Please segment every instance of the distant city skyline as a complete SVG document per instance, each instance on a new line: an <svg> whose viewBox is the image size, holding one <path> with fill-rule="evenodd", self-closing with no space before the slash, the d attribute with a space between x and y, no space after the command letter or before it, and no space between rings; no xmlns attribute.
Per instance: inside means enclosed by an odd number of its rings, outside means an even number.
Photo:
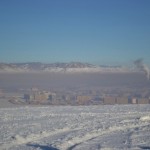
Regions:
<svg viewBox="0 0 150 150"><path fill-rule="evenodd" d="M132 63L135 59L142 58L150 66L150 12L150 0L56 0L25 0L27 1L19 0L0 0L0 7L0 62L16 63L21 62L41 62L45 63L62 62L86 62L94 64L98 64L115 65Z"/></svg>

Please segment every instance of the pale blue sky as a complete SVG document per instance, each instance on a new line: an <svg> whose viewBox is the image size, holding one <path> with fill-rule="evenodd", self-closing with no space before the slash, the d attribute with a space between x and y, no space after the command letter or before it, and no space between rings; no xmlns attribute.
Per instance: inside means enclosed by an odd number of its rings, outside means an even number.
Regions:
<svg viewBox="0 0 150 150"><path fill-rule="evenodd" d="M131 62L138 58L142 58L150 64L150 0L0 0L0 62L28 62L26 61L35 62L39 61L42 62L64 62L77 61L101 64L119 64Z"/></svg>

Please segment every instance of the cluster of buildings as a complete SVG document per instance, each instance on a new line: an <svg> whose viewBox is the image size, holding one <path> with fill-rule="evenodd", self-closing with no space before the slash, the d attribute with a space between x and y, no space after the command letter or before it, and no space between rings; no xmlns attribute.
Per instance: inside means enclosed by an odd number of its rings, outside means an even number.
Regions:
<svg viewBox="0 0 150 150"><path fill-rule="evenodd" d="M81 95L83 96L79 95L81 96L77 96L77 103L81 105L84 104L99 104L108 105L123 104L150 104L150 98L144 98L128 97L114 97L108 96L104 97L92 96Z"/></svg>
<svg viewBox="0 0 150 150"><path fill-rule="evenodd" d="M39 91L38 89L33 88L26 94L24 94L24 98L26 101L27 102L35 102L44 103L55 104L57 105L62 104L67 105L65 104L78 105L86 105L95 104L93 105L99 104L106 105L123 104L150 104L150 98L140 98L132 97L114 96L101 96L90 94L79 94L81 95L76 94L68 93L70 94L59 93L43 91Z"/></svg>
<svg viewBox="0 0 150 150"><path fill-rule="evenodd" d="M52 100L53 98L54 96L55 98L55 93L53 93L45 91L39 91L38 89L34 88L32 88L31 91L27 92L29 93L24 94L24 98L26 101L27 102L34 102L32 101L39 102L44 102L48 100Z"/></svg>
<svg viewBox="0 0 150 150"><path fill-rule="evenodd" d="M120 104L150 104L150 99L148 98L143 98L129 97L105 97L103 101L103 104L107 104L105 105L109 104L107 105Z"/></svg>

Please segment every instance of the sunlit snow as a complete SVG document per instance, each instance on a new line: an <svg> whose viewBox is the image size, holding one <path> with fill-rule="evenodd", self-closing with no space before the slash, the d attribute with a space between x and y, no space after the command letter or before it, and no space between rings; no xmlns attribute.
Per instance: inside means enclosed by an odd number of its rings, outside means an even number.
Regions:
<svg viewBox="0 0 150 150"><path fill-rule="evenodd" d="M83 150L116 149L142 149L150 149L150 105L113 105L111 106L49 106L31 107L5 108L0 108L0 149L5 150L31 150L35 149L40 150Z"/></svg>

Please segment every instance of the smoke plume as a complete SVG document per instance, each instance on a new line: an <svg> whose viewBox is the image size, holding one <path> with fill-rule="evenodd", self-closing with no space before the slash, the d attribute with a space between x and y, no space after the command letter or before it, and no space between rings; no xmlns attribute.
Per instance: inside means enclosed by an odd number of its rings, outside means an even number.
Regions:
<svg viewBox="0 0 150 150"><path fill-rule="evenodd" d="M150 79L150 71L148 66L147 65L143 63L143 59L138 59L134 61L134 63L139 70L140 68L140 71L143 71L145 73L148 80Z"/></svg>

